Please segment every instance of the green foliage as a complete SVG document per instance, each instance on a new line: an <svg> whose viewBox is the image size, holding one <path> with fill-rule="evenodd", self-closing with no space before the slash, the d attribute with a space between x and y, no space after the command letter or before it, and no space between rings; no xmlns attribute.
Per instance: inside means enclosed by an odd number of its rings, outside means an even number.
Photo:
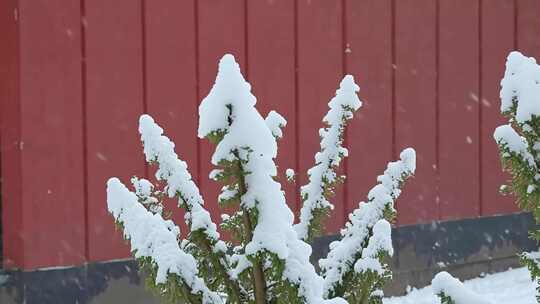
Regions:
<svg viewBox="0 0 540 304"><path fill-rule="evenodd" d="M447 295L443 292L440 293L436 295L440 298L441 302L441 304L456 304L454 300L449 296Z"/></svg>
<svg viewBox="0 0 540 304"><path fill-rule="evenodd" d="M516 117L517 105L519 101L516 95L512 100L512 105L509 110L502 113L512 125L513 129L525 140L527 147L527 152L531 154L534 161L533 165L525 158L521 154L514 151L503 140L497 143L499 147L501 160L504 170L510 173L511 179L508 185L501 186L501 194L514 194L517 200L517 204L521 209L532 213L536 223L540 223L540 173L538 169L540 164L538 146L540 143L540 117L533 115L531 119L521 123L517 122ZM530 254L525 253L520 256L521 263L529 269L532 279L540 283L540 270L537 259L531 258ZM529 233L530 238L538 242L540 239L540 230L534 230ZM540 286L537 290L537 300L540 304Z"/></svg>
<svg viewBox="0 0 540 304"><path fill-rule="evenodd" d="M290 282L284 273L286 268L285 260L274 253L262 249L249 255L246 251L246 247L252 240L259 218L258 201L246 203L242 201L249 188L246 179L251 173L246 169L252 150L248 147L236 147L227 159L220 160L211 176L213 180L220 183L223 187L217 204L227 212L222 217L221 228L232 239L225 244L208 235L204 228L195 229L191 217L186 216L187 233L178 236L178 242L181 249L192 256L197 262L198 275L209 290L223 294L226 303L238 304L242 303L295 304L306 304L306 299L301 295L299 282ZM384 284L393 277L386 262L389 257L388 252L380 251L376 257L384 268L384 274L369 270L361 273L350 271L344 279L344 283L334 295L343 296L351 304L381 304ZM151 257L137 258L141 271L146 274L146 282L149 289L168 303L202 303L204 294L200 292L194 292L179 275L168 273L165 283L156 284L157 264ZM143 204L149 212L162 214L162 208L168 185L158 183L149 195L137 194L139 203ZM346 107L339 126L339 141L336 148L339 152L325 166L329 172L335 173L342 158L346 156L344 150L340 150L347 121L351 119L354 109ZM324 229L322 222L330 212L331 208L318 208L313 210L313 218L308 227L308 241L321 234ZM330 200L338 186L343 183L345 176L338 176L330 181L324 174L321 182L324 199ZM179 193L175 195L179 202L178 206L185 210L186 214L191 214L195 205L190 205L189 194ZM227 135L227 129L210 132L205 138L217 146ZM391 201L383 211L383 216L391 223L396 215ZM227 105L229 125L233 123L234 118L232 105ZM171 219L171 212L166 210L163 219ZM362 244L362 249L368 246L369 237ZM122 222L117 222L118 229L124 229ZM154 159L149 163L159 165L158 159ZM360 259L362 250L358 250L356 260ZM372 227L369 227L369 236L373 234Z"/></svg>
<svg viewBox="0 0 540 304"><path fill-rule="evenodd" d="M379 273L369 270L359 273L354 270L354 264L361 259L363 250L359 250L356 254L353 260L343 278L330 292L329 297L343 297L351 303L359 303L363 304L382 303L382 292L380 292L383 288L392 278L392 273L388 264L389 259L391 258L389 252L379 250L376 257L383 269L383 273ZM385 203L382 213L382 217L391 224L396 220L397 213L393 205L397 197L392 197L392 199ZM367 248L370 239L373 235L373 227L368 227L368 235L364 238L361 248ZM402 188L406 180L413 175L405 173L401 175L398 184L398 189ZM371 199L368 203L374 203Z"/></svg>
<svg viewBox="0 0 540 304"><path fill-rule="evenodd" d="M533 256L530 254L524 253L520 255L520 261L523 265L527 267L530 273L531 277L532 280L537 282L537 286L536 289L537 293L536 298L538 303L539 302L540 304L540 271L539 258L540 256Z"/></svg>
<svg viewBox="0 0 540 304"><path fill-rule="evenodd" d="M375 303L382 303L382 292L380 292L384 286L392 277L391 271L386 267L384 274L382 276L377 272L370 270L359 273L352 271L347 274L344 280L345 282L336 293L343 293L343 297L348 300L349 303L364 303L368 304Z"/></svg>
<svg viewBox="0 0 540 304"><path fill-rule="evenodd" d="M324 219L328 218L328 217L332 209L328 208L317 208L312 211L312 218L307 233L306 242L312 243L315 237L322 235L324 231ZM328 195L329 198L334 195Z"/></svg>
<svg viewBox="0 0 540 304"><path fill-rule="evenodd" d="M203 230L196 230L190 232L182 242L181 247L199 262L199 274L211 290L218 290L227 295L227 303L258 303L254 298L257 276L254 269L261 268L267 303L286 304L305 304L304 299L299 295L298 286L283 279L284 263L274 254L265 251L252 256L246 256L253 267L248 267L234 279L230 277L229 270L235 267L236 263L231 263L228 253L214 250L215 241L210 240ZM234 160L220 162L213 179L224 184L226 189L237 191L237 194L225 200L220 200L220 205L229 209L235 209L231 215L224 215L221 227L224 231L228 231L237 245L233 250L235 254L245 254L245 245L251 240L252 232L257 223L258 213L256 208L242 208L239 201L246 190L245 177L250 173L242 168L246 161L238 157L239 153L232 153L237 156ZM351 304L382 304L382 288L393 277L387 263L389 253L381 250L376 256L385 269L383 274L370 270L358 273L352 270L347 273L341 285L328 296L332 297L341 296ZM202 294L192 294L190 289L176 274L169 274L167 281L163 284L155 284L157 269L155 263L149 258L138 258L139 267L146 275L146 282L149 289L168 303L202 303ZM391 200L383 208L383 217L392 223L397 215ZM335 189L335 186L344 179L340 178L334 183L326 183L325 194L329 198ZM181 193L177 193L181 207L187 211L191 210ZM319 220L331 210L316 209L314 217ZM158 199L155 205L162 204L164 191L156 190L154 194ZM373 232L370 226L369 235L362 244L362 248L366 248ZM313 233L321 231L322 225L310 229ZM400 188L409 175L403 175L399 184ZM357 254L355 261L361 259L361 249ZM122 223L116 222L118 229L123 229ZM186 223L190 226L191 222L188 218ZM141 202L148 198L140 197ZM317 221L311 223L316 226Z"/></svg>
<svg viewBox="0 0 540 304"><path fill-rule="evenodd" d="M311 219L308 226L307 233L306 242L311 243L315 237L322 235L324 228L323 221L327 218L331 211L331 208L327 207L319 207L314 209L313 210ZM344 183L346 176L341 174L341 176L336 174L336 177L331 181L323 174L321 183L322 189L322 193L325 199L329 201L335 195L335 191L337 187ZM353 114L356 110L349 106L342 106L343 110L340 123L338 126L338 131L337 146L341 146L343 142L348 121L353 118ZM336 159L331 161L325 165L327 170L331 172L337 172L339 168L339 163L346 155L341 151L337 153ZM308 198L308 194L302 195L302 201L305 202ZM326 130L330 129L332 126L327 124ZM333 161L338 160L337 164ZM323 151L326 148L322 148Z"/></svg>
<svg viewBox="0 0 540 304"><path fill-rule="evenodd" d="M353 267L355 263L352 263L351 267L344 276L342 281L330 292L329 297L344 297L350 304L361 304L382 303L382 299L379 295L379 291L392 279L392 273L387 262L390 258L388 252L382 251L378 251L377 258L384 269L383 275L371 270L369 270L362 272L356 272ZM359 251L354 258L354 262L358 261L361 257L362 251ZM362 248L366 248L369 240L369 236L362 244ZM372 231L370 231L370 238L372 234Z"/></svg>
<svg viewBox="0 0 540 304"><path fill-rule="evenodd" d="M504 142L498 142L503 168L511 174L512 178L510 181L510 185L501 187L502 193L512 193L516 196L519 207L524 210L532 212L536 221L539 222L540 218L540 183L537 179L538 169L538 152L535 146L540 140L540 118L534 115L531 120L519 124L515 119L518 100L515 96L513 100L513 105L510 110L503 113L506 118L511 122L513 129L524 138L527 144L529 153L533 156L536 166L533 167L522 155L514 151Z"/></svg>

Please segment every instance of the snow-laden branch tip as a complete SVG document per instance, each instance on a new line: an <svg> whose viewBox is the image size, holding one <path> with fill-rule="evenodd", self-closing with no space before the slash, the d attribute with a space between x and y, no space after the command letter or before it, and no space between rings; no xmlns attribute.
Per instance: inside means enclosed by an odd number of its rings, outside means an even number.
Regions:
<svg viewBox="0 0 540 304"><path fill-rule="evenodd" d="M323 300L322 280L309 260L312 247L298 239L293 227L293 214L286 204L284 194L279 183L274 179L277 171L274 159L277 153L276 139L264 119L255 108L256 99L251 92L251 87L241 74L239 66L232 55L226 55L220 60L218 73L215 83L210 92L203 100L199 108L200 120L198 137L206 137L218 131L222 136L212 157L212 163L217 165L225 161L240 161L246 188L241 198L240 206L245 210L256 210L257 217L251 240L245 245L245 255L253 257L267 253L275 254L284 264L283 278L298 287L299 296L305 299L306 303L346 303L343 299ZM247 267L244 259L239 257L242 264Z"/></svg>
<svg viewBox="0 0 540 304"><path fill-rule="evenodd" d="M286 178L288 182L293 182L295 181L295 177L296 173L295 173L294 169L290 168L287 168L285 172Z"/></svg>
<svg viewBox="0 0 540 304"><path fill-rule="evenodd" d="M275 111L270 111L267 116L265 120L266 123L268 127L271 131L275 138L280 139L283 137L282 129L286 126L287 122L285 118Z"/></svg>
<svg viewBox="0 0 540 304"><path fill-rule="evenodd" d="M218 165L221 160L233 161L235 157L231 151L237 151L242 159L246 159L248 152L247 147L271 159L277 155L277 145L271 131L260 114L255 108L256 99L251 92L251 85L247 83L241 73L240 68L232 55L226 54L220 61L216 80L208 95L203 99L199 107L199 120L198 137L204 138L215 133L224 133L223 139L218 144L211 160L213 165Z"/></svg>
<svg viewBox="0 0 540 304"><path fill-rule="evenodd" d="M528 145L526 139L518 134L511 125L502 125L496 128L493 135L495 140L500 147L508 150L504 152L514 153L519 157L532 168L536 169L536 164L533 156L528 149Z"/></svg>
<svg viewBox="0 0 540 304"><path fill-rule="evenodd" d="M226 248L225 244L219 240L219 235L216 224L212 222L210 214L203 206L204 202L202 197L188 170L186 162L180 160L174 150L174 144L170 139L163 135L163 129L155 123L152 117L148 115L141 115L139 122L139 130L144 147L144 151L147 161L157 163L158 169L155 175L158 180L164 180L167 184L165 190L170 198L177 196L180 200L178 204L185 203L186 211L185 215L186 221L192 232L199 230L203 231L216 249L224 251Z"/></svg>
<svg viewBox="0 0 540 304"><path fill-rule="evenodd" d="M344 276L351 271L355 270L360 272L372 267L372 270L379 270L383 267L375 263L376 254L381 250L385 250L390 255L394 254L391 242L391 231L389 223L385 219L385 213L388 209L391 213L395 213L394 204L401 192L401 187L405 180L414 173L416 166L416 155L414 149L408 148L400 152L400 160L388 164L384 173L377 178L378 184L368 192L368 203L361 202L358 208L351 213L345 227L341 232L342 240L331 242L330 251L325 259L321 259L319 263L325 277L325 293L330 294L339 285L343 283ZM364 250L363 245L367 242L368 246Z"/></svg>
<svg viewBox="0 0 540 304"><path fill-rule="evenodd" d="M515 117L518 123L524 123L532 119L532 115L540 116L540 104L537 97L540 96L540 67L534 58L525 56L517 51L513 51L507 57L505 74L501 82L501 89L500 93L501 101L501 112L505 113L512 110L515 105Z"/></svg>
<svg viewBox="0 0 540 304"><path fill-rule="evenodd" d="M107 198L108 210L114 217L116 221L122 224L125 238L131 241L131 250L136 258L150 258L157 268L155 283L162 284L166 282L168 275L175 274L188 286L193 294L201 296L204 303L211 304L222 303L221 297L216 293L211 291L198 274L197 262L194 257L181 249L178 243L178 237L181 231L172 221L163 219L160 214L153 214L139 203L136 194L127 189L117 178L110 178L107 183Z"/></svg>
<svg viewBox="0 0 540 304"><path fill-rule="evenodd" d="M477 294L473 292L463 285L464 284L446 272L441 272L436 275L432 281L432 288L434 293L443 297L448 297L456 304L492 304L491 302Z"/></svg>
<svg viewBox="0 0 540 304"><path fill-rule="evenodd" d="M150 181L143 178L132 177L131 182L138 198L140 203L144 205L148 210L154 213L163 214L163 206L161 202L156 197L155 187Z"/></svg>
<svg viewBox="0 0 540 304"><path fill-rule="evenodd" d="M393 249L391 235L391 225L386 219L381 219L372 227L372 236L369 238L367 247L362 250L360 259L358 259L354 265L354 270L358 273L372 271L382 276L385 270L378 258L378 254L381 252L386 252L389 256L393 256Z"/></svg>
<svg viewBox="0 0 540 304"><path fill-rule="evenodd" d="M331 210L334 206L328 201L329 191L339 179L336 172L337 168L344 157L348 156L348 150L342 146L344 138L344 133L347 121L353 117L353 113L361 107L362 103L358 97L359 87L355 82L352 75L346 75L340 83L340 86L335 95L329 102L329 110L322 120L328 127L319 129L319 134L321 138L320 147L320 151L315 154L315 166L308 170L309 180L307 184L301 187L301 195L303 202L300 215L300 222L294 226L300 239L307 240L311 238L314 218L314 214L318 211Z"/></svg>
<svg viewBox="0 0 540 304"><path fill-rule="evenodd" d="M508 124L497 127L494 133L494 138L498 145L504 170L511 174L510 187L500 187L506 193L512 192L516 196L518 206L523 210L533 212L536 222L540 221L539 209L540 195L540 174L539 170L540 158L540 105L539 101L540 91L540 67L534 58L525 56L515 50L508 55L504 77L501 81L501 112L508 120ZM525 253L521 255L521 263L527 267L533 280L540 283L540 271L538 260ZM537 228L530 233L531 238L537 240L539 233ZM540 299L539 294L536 299Z"/></svg>

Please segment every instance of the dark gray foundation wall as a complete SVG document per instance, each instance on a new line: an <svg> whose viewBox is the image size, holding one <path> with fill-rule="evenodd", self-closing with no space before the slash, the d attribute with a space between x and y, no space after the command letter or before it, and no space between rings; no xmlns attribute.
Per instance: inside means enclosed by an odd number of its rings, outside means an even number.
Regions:
<svg viewBox="0 0 540 304"><path fill-rule="evenodd" d="M468 279L482 274L503 271L511 267L519 267L517 254L522 251L534 250L539 246L527 238L528 231L534 226L532 217L525 213L415 225L398 227L393 229L394 256L392 262L394 280L386 288L386 295L403 295L407 286L422 287L429 284L434 275L439 271L446 270L463 279ZM134 262L130 260L89 264L78 267L22 272L0 271L0 303L5 304L19 303L36 304L88 303L89 304L113 303L152 304L160 301L144 289L144 280L140 276ZM329 242L336 240L335 236L318 238L314 244L314 259L326 255Z"/></svg>

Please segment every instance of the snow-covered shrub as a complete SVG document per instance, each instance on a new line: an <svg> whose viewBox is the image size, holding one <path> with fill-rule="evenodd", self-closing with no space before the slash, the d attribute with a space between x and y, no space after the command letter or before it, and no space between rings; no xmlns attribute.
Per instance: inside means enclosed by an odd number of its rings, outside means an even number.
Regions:
<svg viewBox="0 0 540 304"><path fill-rule="evenodd" d="M336 95L329 103L330 109L322 121L327 124L328 128L322 128L318 131L321 138L320 146L321 150L315 154L315 166L308 170L309 183L301 187L301 195L303 203L301 210L299 223L294 226L298 234L301 239L311 241L315 235L321 232L321 220L334 206L329 202L329 198L333 195L335 187L344 180L344 176L337 176L336 169L339 165L342 159L348 155L347 149L342 146L344 133L347 121L353 117L353 113L360 108L362 104L356 93L360 88L355 84L352 76L348 75L342 81Z"/></svg>
<svg viewBox="0 0 540 304"><path fill-rule="evenodd" d="M330 244L330 250L327 257L319 261L324 277L324 286L325 294L329 296L343 296L349 299L357 299L359 303L368 303L369 299L382 299L382 288L388 279L391 279L391 272L385 262L386 258L393 255L390 223L395 219L396 213L394 203L401 191L400 189L406 179L414 173L416 164L415 157L415 152L411 147L401 152L399 161L389 163L383 175L377 178L379 183L368 192L368 203L360 202L359 207L351 213L345 227L341 232L341 239Z"/></svg>
<svg viewBox="0 0 540 304"><path fill-rule="evenodd" d="M539 169L540 161L540 67L534 58L525 56L519 52L513 51L507 57L505 74L501 82L501 112L508 120L508 124L501 125L495 129L493 136L499 148L503 169L512 175L508 185L502 185L500 189L502 194L514 194L521 209L531 212L535 219L536 223L540 223L540 173ZM490 303L465 289L459 280L455 279L445 272L441 272L434 279L432 283L434 291L441 299L442 303L451 304ZM540 283L540 254L536 252L521 254L521 262L529 269L532 279ZM536 241L540 241L540 230L530 231L530 237ZM537 287L537 301L540 302L540 287Z"/></svg>
<svg viewBox="0 0 540 304"><path fill-rule="evenodd" d="M432 288L434 293L438 295L441 299L441 304L491 304L491 302L483 298L475 293L471 291L467 288L457 279L453 277L447 272L441 272L436 275L432 281Z"/></svg>
<svg viewBox="0 0 540 304"><path fill-rule="evenodd" d="M510 184L501 187L502 192L515 194L520 209L531 212L536 222L540 223L540 172L539 168L540 162L540 67L534 58L529 58L518 52L511 52L507 58L505 75L501 82L501 112L508 120L508 124L497 127L494 133L494 137L500 149L500 154L504 169L511 174ZM523 253L521 257L522 263L527 266L530 271L532 278L540 283L540 255L536 253ZM530 231L530 237L536 241L540 241L540 230ZM540 303L540 293L537 293L537 299Z"/></svg>
<svg viewBox="0 0 540 304"><path fill-rule="evenodd" d="M299 222L294 226L294 215L288 207L280 183L276 180L277 170L274 160L277 154L277 140L283 136L281 128L286 125L286 119L273 111L264 119L255 108L256 100L232 55L226 55L220 60L218 74L214 85L200 105L198 136L209 140L217 146L211 160L215 168L208 177L224 185L218 199L219 205L232 212L222 215L221 229L229 232L233 239L226 242L220 239L218 228L205 208L203 199L188 170L187 164L178 157L171 142L150 116L142 115L138 124L147 162L157 166L156 185L145 179L132 178L133 192L114 177L107 182L107 201L109 210L131 244L132 253L149 276L149 287L173 302L198 303L303 303L314 304L381 303L383 283L392 276L385 259L393 254L390 223L395 219L394 203L404 182L415 171L415 151L410 148L403 150L398 161L389 163L383 175L378 177L378 184L369 192L367 203L362 202L349 216L349 221L342 231L340 240L332 243L329 256L320 261L321 273L309 262L312 250L309 243L321 230L321 220L333 207L329 201L335 188L345 177L336 174L340 162L348 153L342 145L346 123L361 106L357 93L359 89L352 76L345 76L329 105L330 109L323 120L328 127L320 129L321 149L315 156L315 166L308 171L309 183L301 188L303 206ZM181 231L163 210L162 200L166 197L177 198L179 207L184 208L187 231ZM294 179L294 171L290 169L286 174L289 179Z"/></svg>

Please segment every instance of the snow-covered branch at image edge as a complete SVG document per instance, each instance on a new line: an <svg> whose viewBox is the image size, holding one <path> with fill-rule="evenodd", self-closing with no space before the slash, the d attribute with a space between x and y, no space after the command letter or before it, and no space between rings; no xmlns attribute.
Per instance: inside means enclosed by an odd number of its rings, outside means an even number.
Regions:
<svg viewBox="0 0 540 304"><path fill-rule="evenodd" d="M497 127L494 132L493 136L499 148L503 169L510 173L509 185L502 185L500 189L502 195L514 195L520 208L525 211L531 212L536 222L540 224L540 99L540 67L534 58L525 56L519 52L515 51L508 54L505 73L501 83L501 114L508 119L508 123ZM435 294L439 295L442 303L449 304L476 304L491 303L483 297L468 290L463 284L446 272L441 272L432 280L432 287ZM529 270L532 280L536 280L536 286L540 286L540 252L526 252L521 254L521 261ZM529 236L537 242L540 241L540 230L532 230ZM537 287L537 301L540 302L540 287Z"/></svg>
<svg viewBox="0 0 540 304"><path fill-rule="evenodd" d="M331 243L329 255L320 261L321 273L310 262L312 251L310 243L323 230L322 221L332 210L331 198L335 189L344 178L336 173L342 159L349 154L342 144L347 123L362 104L357 95L359 88L350 74L344 77L335 95L329 102L329 110L322 120L327 125L320 129L321 149L315 156L315 166L308 171L309 181L301 190L303 206L300 218L296 223L278 179L278 169L274 161L278 151L277 140L284 136L285 118L273 110L264 119L255 107L256 99L232 55L225 55L220 61L215 83L200 105L198 135L216 145L211 161L215 168L210 172L209 178L224 185L216 203L227 212L221 215L220 229L213 221L197 186L189 173L187 164L176 154L174 145L150 116L142 115L138 124L147 162L158 167L153 181L133 176L131 190L114 177L107 182L107 202L109 211L131 245L132 253L148 276L148 286L158 295L171 302L194 303L301 303L315 304L381 303L383 285L392 275L386 260L393 254L390 225L396 215L394 204L406 179L413 174L416 166L415 151L410 148L404 150L397 161L390 163L368 195L367 203L362 202L351 214L337 241ZM186 231L182 231L170 218L170 211L164 210L163 199L175 198L185 213ZM294 179L295 171L286 170L287 179ZM228 240L221 239L220 231L227 231Z"/></svg>
<svg viewBox="0 0 540 304"><path fill-rule="evenodd" d="M500 154L504 170L510 173L511 177L509 184L501 186L501 192L514 195L520 208L525 211L531 212L536 222L540 224L540 85L540 67L534 58L525 56L515 50L508 55L504 77L501 82L501 113L508 119L508 123L497 127L494 133L494 138L499 146ZM522 263L529 268L532 279L540 283L540 253L536 252L522 253L521 258ZM537 242L540 241L540 230L531 230L529 236ZM537 290L537 299L540 303L540 286Z"/></svg>

